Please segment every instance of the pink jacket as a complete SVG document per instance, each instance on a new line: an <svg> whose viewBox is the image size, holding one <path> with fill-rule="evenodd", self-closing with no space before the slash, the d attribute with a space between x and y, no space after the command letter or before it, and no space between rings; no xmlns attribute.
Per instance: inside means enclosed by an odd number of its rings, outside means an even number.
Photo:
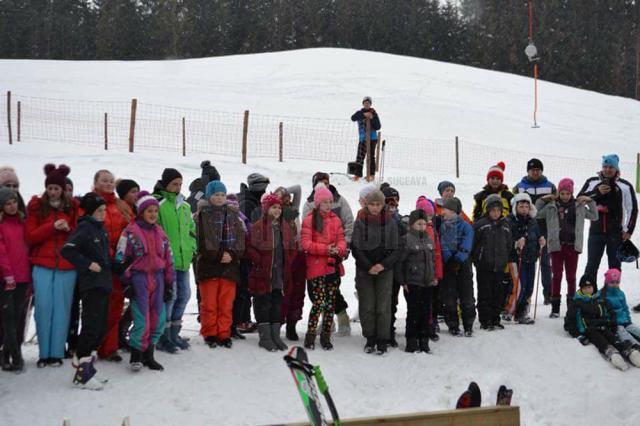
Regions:
<svg viewBox="0 0 640 426"><path fill-rule="evenodd" d="M26 225L23 219L18 216L11 216L3 215L0 225L0 272L4 281L12 280L17 283L31 283L31 268L29 258L29 248L26 239Z"/></svg>
<svg viewBox="0 0 640 426"><path fill-rule="evenodd" d="M344 269L340 260L328 255L328 247L332 244L339 249L338 258L345 258L347 249L343 227L340 218L332 212L322 215L323 221L323 229L321 233L312 228L313 213L309 213L305 218L302 225L301 234L301 245L303 250L306 254L307 272L307 280L339 272L340 276L344 275Z"/></svg>

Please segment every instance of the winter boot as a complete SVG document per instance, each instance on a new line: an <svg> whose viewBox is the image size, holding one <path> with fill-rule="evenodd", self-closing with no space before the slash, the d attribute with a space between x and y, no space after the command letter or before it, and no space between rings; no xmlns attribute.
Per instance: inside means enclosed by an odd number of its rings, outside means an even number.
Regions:
<svg viewBox="0 0 640 426"><path fill-rule="evenodd" d="M4 371L12 371L11 358L9 349L3 349L2 354L1 369Z"/></svg>
<svg viewBox="0 0 640 426"><path fill-rule="evenodd" d="M629 350L628 358L631 364L632 364L636 367L640 368L640 345L637 345L637 344L632 347L630 351Z"/></svg>
<svg viewBox="0 0 640 426"><path fill-rule="evenodd" d="M418 340L419 339L407 337L406 339L406 343L405 352L410 353L414 353L419 351Z"/></svg>
<svg viewBox="0 0 640 426"><path fill-rule="evenodd" d="M165 330L159 341L157 345L158 350L168 353L172 354L176 354L178 352L178 348L175 344L171 339L171 323L167 323Z"/></svg>
<svg viewBox="0 0 640 426"><path fill-rule="evenodd" d="M37 368L41 369L42 368L46 367L48 363L48 359L44 358L39 358L37 362Z"/></svg>
<svg viewBox="0 0 640 426"><path fill-rule="evenodd" d="M426 338L421 338L419 341L419 348L420 352L426 353L430 353L431 352L429 346L429 339L425 337Z"/></svg>
<svg viewBox="0 0 640 426"><path fill-rule="evenodd" d="M625 360L615 347L610 345L607 348L604 355L605 357L613 366L622 371L626 371L629 367Z"/></svg>
<svg viewBox="0 0 640 426"><path fill-rule="evenodd" d="M552 311L549 317L552 318L559 318L560 309L560 305L561 301L560 297L552 297L551 300Z"/></svg>
<svg viewBox="0 0 640 426"><path fill-rule="evenodd" d="M349 317L346 310L337 314L338 330L336 333L336 336L341 337L346 337L351 335L351 330Z"/></svg>
<svg viewBox="0 0 640 426"><path fill-rule="evenodd" d="M75 374L73 380L74 385L79 388L93 390L103 390L103 385L96 377L96 371L93 363L95 359L91 356L79 358Z"/></svg>
<svg viewBox="0 0 640 426"><path fill-rule="evenodd" d="M237 330L237 326L236 325L232 325L231 331L231 335L233 339L242 340L246 340L246 337Z"/></svg>
<svg viewBox="0 0 640 426"><path fill-rule="evenodd" d="M218 344L217 339L215 336L207 336L204 338L205 344L206 344L210 347L208 348L216 348Z"/></svg>
<svg viewBox="0 0 640 426"><path fill-rule="evenodd" d="M634 313L635 312L640 313L640 304L639 304L635 306L633 308Z"/></svg>
<svg viewBox="0 0 640 426"><path fill-rule="evenodd" d="M333 346L331 342L331 335L329 334L322 333L320 337L320 342L322 349L327 350L333 350Z"/></svg>
<svg viewBox="0 0 640 426"><path fill-rule="evenodd" d="M473 332L472 328L466 328L464 332L464 336L467 337L471 337L473 336Z"/></svg>
<svg viewBox="0 0 640 426"><path fill-rule="evenodd" d="M233 342L231 338L225 338L227 339L223 339L218 342L218 346L230 349L232 348Z"/></svg>
<svg viewBox="0 0 640 426"><path fill-rule="evenodd" d="M286 325L286 338L291 341L297 341L300 339L299 338L296 331L296 325L297 321L288 321Z"/></svg>
<svg viewBox="0 0 640 426"><path fill-rule="evenodd" d="M315 341L316 335L313 333L307 332L305 336L304 345L305 348L310 350L314 350L315 348Z"/></svg>
<svg viewBox="0 0 640 426"><path fill-rule="evenodd" d="M386 352L387 354L388 346L388 342L384 340L378 340L377 345L377 349L376 353L379 355L384 355Z"/></svg>
<svg viewBox="0 0 640 426"><path fill-rule="evenodd" d="M376 338L374 337L367 337L366 343L364 348L364 352L368 354L375 352Z"/></svg>
<svg viewBox="0 0 640 426"><path fill-rule="evenodd" d="M171 342L176 346L182 350L186 350L190 348L189 343L179 335L180 330L181 332L182 324L181 326L182 321L173 321L170 330L170 334L169 334Z"/></svg>
<svg viewBox="0 0 640 426"><path fill-rule="evenodd" d="M63 364L63 360L60 358L49 358L47 361L47 366L56 367L61 367Z"/></svg>
<svg viewBox="0 0 640 426"><path fill-rule="evenodd" d="M11 363L13 372L14 371L22 371L24 368L24 361L22 355L20 346L18 346L18 348L13 351L12 354L12 363Z"/></svg>
<svg viewBox="0 0 640 426"><path fill-rule="evenodd" d="M142 355L141 351L132 347L130 347L130 367L133 372L137 372L141 370L143 366L142 359Z"/></svg>
<svg viewBox="0 0 640 426"><path fill-rule="evenodd" d="M449 328L449 333L454 336L459 336L460 334L460 330L458 326L453 326Z"/></svg>
<svg viewBox="0 0 640 426"><path fill-rule="evenodd" d="M277 348L279 350L283 351L288 349L288 346L281 340L280 336L280 332L281 324L279 323L273 323L269 326L271 326L271 334L272 340Z"/></svg>
<svg viewBox="0 0 640 426"><path fill-rule="evenodd" d="M262 347L268 351L273 352L278 350L277 346L272 339L271 324L267 323L260 323L258 326L259 342L259 346Z"/></svg>
<svg viewBox="0 0 640 426"><path fill-rule="evenodd" d="M397 341L395 337L395 333L392 333L388 342L388 345L393 348L397 348L399 346Z"/></svg>
<svg viewBox="0 0 640 426"><path fill-rule="evenodd" d="M142 361L143 365L147 367L152 370L160 371L164 370L163 366L156 361L154 357L154 349L155 347L152 343L143 354Z"/></svg>

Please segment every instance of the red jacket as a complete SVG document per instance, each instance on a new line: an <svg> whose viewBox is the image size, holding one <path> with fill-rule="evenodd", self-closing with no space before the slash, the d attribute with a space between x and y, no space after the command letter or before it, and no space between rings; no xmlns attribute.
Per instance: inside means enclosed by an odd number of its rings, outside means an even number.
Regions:
<svg viewBox="0 0 640 426"><path fill-rule="evenodd" d="M108 236L110 252L110 257L114 257L119 239L122 233L129 223L135 216L129 205L122 200L116 198L115 194L98 193L105 200L106 206L106 214L104 222L104 227Z"/></svg>
<svg viewBox="0 0 640 426"><path fill-rule="evenodd" d="M443 278L443 267L441 246L440 242L439 237L434 230L433 222L429 222L426 231L429 236L435 244L434 251L435 274L435 278L439 281Z"/></svg>
<svg viewBox="0 0 640 426"><path fill-rule="evenodd" d="M344 269L342 263L335 258L328 255L328 247L332 244L336 246L339 251L338 256L343 259L346 255L347 248L344 236L344 232L340 218L331 211L325 214L321 213L323 220L323 229L321 233L312 228L313 210L305 218L302 225L301 234L301 246L307 257L307 280L331 274L336 273L336 263L339 263L338 270L340 276L344 275Z"/></svg>
<svg viewBox="0 0 640 426"><path fill-rule="evenodd" d="M5 214L0 222L0 272L5 281L10 277L17 283L31 283L31 269L29 261L29 248L26 241L26 228L24 220L19 215L11 216ZM4 287L0 286L0 290Z"/></svg>
<svg viewBox="0 0 640 426"><path fill-rule="evenodd" d="M76 227L79 207L79 203L76 199L71 199L71 207L68 213L58 209L51 208L46 217L41 217L40 210L41 198L34 196L28 204L28 214L26 224L26 233L27 241L31 248L31 264L52 269L69 270L75 269L74 266L61 256L60 252L67 238ZM71 229L71 232L59 231L54 228L54 223L60 219L66 219Z"/></svg>
<svg viewBox="0 0 640 426"><path fill-rule="evenodd" d="M271 291L271 272L273 261L273 236L272 225L264 217L252 225L251 231L246 238L246 255L252 264L249 276L249 288L253 295L261 295ZM280 225L284 258L283 291L286 296L292 289L292 264L297 254L297 248L295 239L296 235L293 228L287 222L283 220Z"/></svg>

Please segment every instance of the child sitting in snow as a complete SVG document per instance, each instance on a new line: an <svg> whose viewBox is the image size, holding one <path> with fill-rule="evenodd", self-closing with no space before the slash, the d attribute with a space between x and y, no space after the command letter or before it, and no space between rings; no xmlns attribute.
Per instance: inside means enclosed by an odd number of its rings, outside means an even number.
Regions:
<svg viewBox="0 0 640 426"><path fill-rule="evenodd" d="M577 337L584 346L590 342L594 344L602 355L617 368L624 371L628 369L628 365L618 350L619 344L616 339L615 333L616 327L615 320L596 292L596 281L586 275L580 279L579 290L575 293L573 301L569 306L565 320L565 328L573 337Z"/></svg>
<svg viewBox="0 0 640 426"><path fill-rule="evenodd" d="M605 274L605 285L600 294L600 298L606 305L609 310L614 314L617 327L616 332L617 337L623 344L622 352L630 361L635 367L640 367L640 327L632 323L628 306L624 292L620 289L621 273L619 269L609 269Z"/></svg>

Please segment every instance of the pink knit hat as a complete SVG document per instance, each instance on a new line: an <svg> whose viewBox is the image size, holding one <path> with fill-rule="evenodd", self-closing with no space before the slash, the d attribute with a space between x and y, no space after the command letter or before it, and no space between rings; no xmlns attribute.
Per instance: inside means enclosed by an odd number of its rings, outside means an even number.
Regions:
<svg viewBox="0 0 640 426"><path fill-rule="evenodd" d="M567 191L573 194L574 190L574 182L572 179L568 178L565 178L561 179L558 185L558 191Z"/></svg>
<svg viewBox="0 0 640 426"><path fill-rule="evenodd" d="M427 215L432 216L435 214L433 203L424 196L420 196L417 201L416 204L416 210L420 210L424 211Z"/></svg>
<svg viewBox="0 0 640 426"><path fill-rule="evenodd" d="M8 166L2 166L0 169L0 186L4 186L7 184L11 183L19 186L19 180L15 171L12 167Z"/></svg>
<svg viewBox="0 0 640 426"><path fill-rule="evenodd" d="M314 205L316 208L324 201L328 200L333 201L333 196L330 190L324 186L324 185L320 184L316 186L314 193Z"/></svg>
<svg viewBox="0 0 640 426"><path fill-rule="evenodd" d="M610 269L604 274L605 278L605 285L612 282L620 282L621 278L621 271L618 269L614 268Z"/></svg>

